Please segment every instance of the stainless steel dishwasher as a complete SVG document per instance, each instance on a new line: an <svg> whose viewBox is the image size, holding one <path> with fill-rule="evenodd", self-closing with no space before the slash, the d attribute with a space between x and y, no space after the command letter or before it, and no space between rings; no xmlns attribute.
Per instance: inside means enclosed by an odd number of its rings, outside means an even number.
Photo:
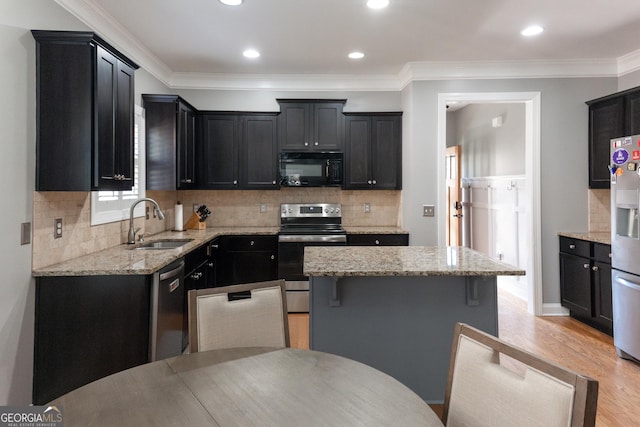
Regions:
<svg viewBox="0 0 640 427"><path fill-rule="evenodd" d="M149 361L155 361L179 355L183 352L182 341L184 324L183 315L185 292L183 284L185 263L183 257L154 274L151 292L150 344L149 351Z"/></svg>

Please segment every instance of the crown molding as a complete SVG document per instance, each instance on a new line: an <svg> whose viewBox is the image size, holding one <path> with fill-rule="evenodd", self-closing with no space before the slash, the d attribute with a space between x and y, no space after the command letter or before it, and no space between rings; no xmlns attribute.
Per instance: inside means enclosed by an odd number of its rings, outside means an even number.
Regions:
<svg viewBox="0 0 640 427"><path fill-rule="evenodd" d="M632 72L640 70L640 49L630 53L622 56L618 58L618 76L626 75Z"/></svg>
<svg viewBox="0 0 640 427"><path fill-rule="evenodd" d="M169 87L179 89L240 90L271 90L304 91L312 90L317 91L396 91L400 90L398 78L393 75L357 75L307 74L303 75L297 74L227 74L205 73L187 73L177 72L172 74Z"/></svg>
<svg viewBox="0 0 640 427"><path fill-rule="evenodd" d="M640 49L616 59L572 60L472 61L450 61L410 62L396 75L270 74L231 74L174 72L138 40L124 27L92 0L54 0L107 41L171 89L246 90L319 91L398 91L414 81L428 80L476 79L557 78L601 77L617 77L640 69Z"/></svg>

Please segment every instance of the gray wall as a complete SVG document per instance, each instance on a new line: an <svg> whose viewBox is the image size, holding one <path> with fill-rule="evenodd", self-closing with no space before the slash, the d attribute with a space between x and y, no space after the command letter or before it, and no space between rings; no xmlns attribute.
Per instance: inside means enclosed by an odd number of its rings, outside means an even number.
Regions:
<svg viewBox="0 0 640 427"><path fill-rule="evenodd" d="M437 109L438 93L505 92L541 92L541 156L542 268L543 298L544 303L559 303L558 231L587 230L587 194L588 178L587 163L588 159L587 140L588 116L585 101L615 92L618 83L616 78L578 78L574 79L521 79L485 80L417 81L408 86L403 92L405 111L410 110L409 122L405 121L403 196L403 226L411 232L411 243L415 245L434 245L438 243L435 218L422 217L421 205L437 203Z"/></svg>
<svg viewBox="0 0 640 427"><path fill-rule="evenodd" d="M513 175L525 174L525 103L516 104L502 103L490 103L488 104L471 104L452 112L447 112L447 146L460 145L462 150L461 161L461 177L479 177ZM502 117L502 127L492 127L492 119L496 117ZM448 122L452 122L451 130ZM452 131L455 135L448 135Z"/></svg>

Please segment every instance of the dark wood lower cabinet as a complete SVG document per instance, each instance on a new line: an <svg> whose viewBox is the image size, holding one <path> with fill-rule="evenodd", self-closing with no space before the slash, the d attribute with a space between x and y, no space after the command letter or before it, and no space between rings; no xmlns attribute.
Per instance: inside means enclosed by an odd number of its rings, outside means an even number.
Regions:
<svg viewBox="0 0 640 427"><path fill-rule="evenodd" d="M149 325L150 281L148 276L76 276L70 277L40 277L36 279L35 336L33 384L33 404L42 405L76 388L103 377L147 362L149 355Z"/></svg>
<svg viewBox="0 0 640 427"><path fill-rule="evenodd" d="M610 335L613 333L612 297L612 286L610 256L610 245L563 237L560 237L560 274L561 304L570 310L571 316Z"/></svg>
<svg viewBox="0 0 640 427"><path fill-rule="evenodd" d="M273 280L278 278L277 236L222 236L216 239L218 247L212 251L216 270L216 286L222 286L234 284Z"/></svg>

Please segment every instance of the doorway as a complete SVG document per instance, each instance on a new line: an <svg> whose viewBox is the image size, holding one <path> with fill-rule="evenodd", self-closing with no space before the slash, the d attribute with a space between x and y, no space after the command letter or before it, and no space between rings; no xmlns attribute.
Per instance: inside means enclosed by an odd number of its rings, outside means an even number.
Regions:
<svg viewBox="0 0 640 427"><path fill-rule="evenodd" d="M525 225L526 241L529 242L526 257L525 277L528 312L535 315L542 315L541 253L540 172L540 92L507 92L505 93L441 93L438 97L438 230L438 240L440 245L445 244L449 232L447 221L442 219L447 216L446 155L446 104L453 102L476 103L523 103L525 107L525 177L527 184L525 199L527 210Z"/></svg>

